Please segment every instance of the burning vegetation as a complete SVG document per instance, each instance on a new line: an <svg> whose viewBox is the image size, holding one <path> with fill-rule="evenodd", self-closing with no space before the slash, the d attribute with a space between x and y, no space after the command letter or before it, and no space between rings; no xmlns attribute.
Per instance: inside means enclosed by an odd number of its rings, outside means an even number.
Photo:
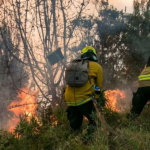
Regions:
<svg viewBox="0 0 150 150"><path fill-rule="evenodd" d="M107 103L107 107L113 110L113 111L120 112L121 112L121 110L119 106L121 105L119 105L120 101L125 101L126 96L124 91L120 91L119 89L115 90L109 90L105 92L105 96L108 101Z"/></svg>
<svg viewBox="0 0 150 150"><path fill-rule="evenodd" d="M9 132L13 132L15 128L19 122L22 117L26 116L27 121L30 121L31 117L35 117L38 120L36 116L36 110L38 106L37 101L38 94L38 90L34 91L35 92L30 92L29 88L23 88L25 89L20 89L17 96L18 100L13 100L9 105L7 108L9 111L9 112L13 113L13 117L12 118L9 114L8 118L9 118L8 122L7 129ZM123 101L121 102L125 101L126 96L124 91L118 89L116 90L109 90L105 92L105 96L107 100L107 105L106 107L111 109L113 111L120 112L122 111L120 107L120 102ZM53 126L57 125L58 124L58 120L53 114L48 116L47 117ZM83 119L88 121L86 117Z"/></svg>
<svg viewBox="0 0 150 150"><path fill-rule="evenodd" d="M25 88L27 89L20 89L18 93L18 100L14 100L11 102L7 108L9 111L13 113L13 117L9 117L7 128L8 128L8 131L13 132L13 131L18 123L19 123L21 117L26 116L28 121L29 121L32 116L33 116L35 117L36 113L37 105L38 107L37 102L38 90L35 91L30 93L29 88Z"/></svg>
<svg viewBox="0 0 150 150"><path fill-rule="evenodd" d="M90 8L94 8L98 14L95 16L84 12L85 8L91 2L87 0L78 3L74 6L75 1L68 1L68 5L61 0L59 1L20 1L12 0L12 3L6 3L0 8L3 12L1 18L1 36L0 41L1 45L0 52L0 66L5 68L0 68L0 77L1 85L0 90L2 99L0 104L6 104L3 108L7 108L7 114L4 109L0 112L0 117L5 119L6 124L2 125L8 132L0 131L0 149L9 149L14 150L19 149L30 150L35 150L40 149L45 150L49 149L53 150L78 149L98 149L105 150L109 148L108 137L101 128L97 128L92 140L86 145L84 145L85 133L86 128L83 127L83 132L79 131L78 136L70 131L65 108L59 106L55 113L48 113L46 120L39 128L36 115L38 91L30 92L29 88L22 89L22 84L28 83L23 76L25 67L28 73L32 72L32 78L41 92L45 93L45 89L48 89L48 94L52 95L53 101L56 100L57 88L63 84L64 73L64 69L59 63L55 71L47 64L46 55L61 45L66 59L74 58L84 45L91 45L95 36L95 46L97 41L96 49L98 53L98 57L102 66L104 75L106 80L105 85L105 89L117 88L117 85L130 86L131 82L135 81L145 64L145 59L150 53L149 49L150 45L149 39L150 31L150 12L150 1L141 0L141 3L137 0L133 2L134 9L133 13L129 14L124 11L120 11L109 5L109 1L105 0L98 1ZM127 105L129 96L125 90L106 90L105 95L107 100L106 111L106 122L115 130L119 130L126 135L126 140L124 143L119 141L119 136L112 139L113 143L114 149L121 150L131 149L134 150L148 150L150 146L149 137L150 127L149 110L145 109L142 115L138 118L138 122L130 122L126 118L126 114L122 113L125 109ZM14 100L15 95L9 99L10 88L14 92L14 88L19 90L17 98ZM18 124L20 130L17 131L18 137L14 130ZM12 60L18 62L13 65L13 69L11 68ZM13 100L9 105L5 100ZM17 80L20 86L15 86ZM72 13L74 7L77 11ZM57 15L58 11L60 14L62 10L62 15ZM16 71L21 73L16 76ZM77 17L72 18L72 14ZM3 117L8 114L6 119ZM23 120L25 115L27 119ZM7 92L3 95L6 90ZM68 60L63 61L67 62Z"/></svg>
<svg viewBox="0 0 150 150"><path fill-rule="evenodd" d="M7 134L4 132L0 132L0 143L3 142L0 146L6 145L11 146L12 150L21 149L25 148L26 149L32 147L31 149L40 149L44 148L45 149L53 147L52 149L60 149L64 150L68 148L68 146L73 149L77 149L81 148L89 150L93 147L100 147L101 150L109 148L106 143L108 138L105 132L100 128L97 129L93 137L94 143L89 142L87 146L83 144L83 140L85 137L85 133L80 131L78 133L78 137L75 133L71 133L69 128L65 110L64 108L60 108L56 110L56 112L51 115L48 119L53 122L39 126L32 118L29 124L27 120L26 121L22 120L19 124L19 114L29 113L33 116L36 114L35 112L37 105L30 103L36 103L37 91L29 93L29 89L25 89L27 94L21 92L17 95L21 97L20 104L18 101L14 100L8 107L14 115L14 117L10 119L10 126L9 131L13 131L17 123L18 127L17 133ZM126 135L129 142L126 142L124 149L129 149L129 148L133 149L141 150L137 148L141 145L142 148L146 147L146 148L150 145L142 139L149 137L149 131L150 131L148 118L145 114L141 117L145 118L144 126L141 126L141 124L136 124L136 122L127 127L127 122L124 118L120 112L121 110L117 108L117 103L124 100L127 96L124 91L122 91L118 90L110 90L105 92L105 94L108 99L108 105L113 106L115 111L117 110L117 112L111 111L111 113L107 112L107 116L112 116L110 117L106 117L106 121L109 122L109 125L114 128L114 132L116 130L115 127L116 125L120 127L121 133ZM118 143L120 139L116 137L116 139L111 141ZM15 139L12 140L12 134L15 135ZM117 145L118 149L122 150L120 145ZM84 121L83 129L84 128L87 122ZM145 143L140 144L140 141L145 142ZM29 106L23 104L29 104L30 107L26 107ZM146 131L144 130L145 126L147 129ZM119 123L120 119L122 124ZM32 99L29 102L28 99ZM139 140L138 145L136 144ZM126 126L124 129L124 124ZM98 142L95 141L98 140ZM136 125L136 130L135 128Z"/></svg>

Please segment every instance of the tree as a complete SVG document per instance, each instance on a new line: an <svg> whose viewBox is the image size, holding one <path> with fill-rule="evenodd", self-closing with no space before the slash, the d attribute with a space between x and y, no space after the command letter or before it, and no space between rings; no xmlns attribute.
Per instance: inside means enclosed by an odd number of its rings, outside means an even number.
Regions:
<svg viewBox="0 0 150 150"><path fill-rule="evenodd" d="M22 47L18 47L25 53L25 61L29 67L34 81L44 98L47 102L56 103L57 101L57 92L56 92L59 88L64 82L64 66L60 63L54 66L50 66L50 65L47 59L47 54L51 53L57 49L57 48L62 47L62 51L64 54L65 59L64 63L67 63L67 56L70 55L71 44L75 40L77 36L75 35L76 29L76 25L71 23L72 17L71 10L74 6L79 10L74 12L73 18L79 19L83 11L88 4L89 0L77 1L76 2L72 1L52 0L53 1L44 0L42 1L38 0L34 1L16 0L12 0L12 2L5 5L6 14L8 18L11 18L11 23L15 26L14 28L18 31L20 38L20 42ZM51 102L48 95L52 95L52 102Z"/></svg>
<svg viewBox="0 0 150 150"><path fill-rule="evenodd" d="M122 50L122 47L119 47L120 41L120 37L123 30L126 26L124 23L125 18L123 16L123 12L119 11L112 6L109 6L108 3L104 3L104 1L101 1L98 6L100 6L98 10L98 17L93 17L93 19L83 18L80 22L80 26L81 26L86 29L85 31L90 29L92 28L94 29L93 33L90 34L92 40L93 39L94 40L95 37L93 36L97 35L98 36L97 40L95 39L95 43L93 43L93 45L97 50L97 52L99 56L99 62L102 66L103 68L104 76L106 77L104 85L106 89L107 88L111 86L116 80L114 80L118 69L118 67L120 67L119 69L121 69L121 67L122 66L117 66L117 65L121 59L120 50ZM89 44L92 44L88 42L86 42ZM91 41L92 43L93 41L91 40ZM117 56L120 55L120 57Z"/></svg>
<svg viewBox="0 0 150 150"><path fill-rule="evenodd" d="M95 47L99 56L99 63L102 65L105 79L104 82L104 88L109 89L107 88L121 87L125 87L129 86L130 87L133 81L137 80L137 77L144 66L145 62L145 58L147 54L150 54L149 47L148 37L149 33L148 28L149 30L149 23L145 24L145 28L147 28L144 35L144 31L142 31L142 26L140 27L141 22L144 18L145 22L148 20L147 10L148 9L143 9L143 13L139 13L141 12L140 7L140 3L134 2L134 10L133 14L128 14L122 11L119 11L112 6L108 6L108 0L107 3L103 1L95 3L99 6L98 11L98 17L93 17L93 20L85 18L81 18L79 26L84 28L86 32L85 35L86 35L88 29L90 29L97 25L97 29L92 32L90 36L93 39L93 33L99 37L95 41ZM147 8L147 5L144 6Z"/></svg>

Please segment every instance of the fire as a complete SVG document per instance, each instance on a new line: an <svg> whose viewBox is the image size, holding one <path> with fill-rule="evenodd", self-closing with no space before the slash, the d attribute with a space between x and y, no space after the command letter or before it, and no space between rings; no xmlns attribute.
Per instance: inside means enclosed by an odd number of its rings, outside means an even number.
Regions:
<svg viewBox="0 0 150 150"><path fill-rule="evenodd" d="M29 120L30 118L30 117L34 116L38 105L37 106L37 101L36 101L38 94L38 90L35 91L31 93L29 92L29 88L25 89L20 89L17 98L18 96L19 100L15 100L6 108L10 111L13 112L14 116L12 119L11 117L8 123L8 127L10 132L13 132L14 129L19 122L20 120L20 116L26 115Z"/></svg>
<svg viewBox="0 0 150 150"><path fill-rule="evenodd" d="M86 117L84 117L84 120L88 121L88 118Z"/></svg>
<svg viewBox="0 0 150 150"><path fill-rule="evenodd" d="M118 104L118 102L121 100L122 100L126 98L126 96L124 92L119 90L119 89L115 90L109 90L105 92L105 96L108 101L107 106L107 107L112 109L114 111L120 112L121 111L118 107L119 102Z"/></svg>
<svg viewBox="0 0 150 150"><path fill-rule="evenodd" d="M50 119L52 123L52 127L57 126L58 122L59 122L57 118L53 115L50 115Z"/></svg>

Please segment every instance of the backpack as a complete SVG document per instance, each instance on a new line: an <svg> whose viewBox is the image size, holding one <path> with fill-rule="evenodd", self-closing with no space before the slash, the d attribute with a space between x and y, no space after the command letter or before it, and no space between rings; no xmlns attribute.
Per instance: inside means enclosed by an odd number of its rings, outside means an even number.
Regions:
<svg viewBox="0 0 150 150"><path fill-rule="evenodd" d="M67 85L71 86L72 87L81 87L86 84L89 79L89 61L84 59L74 59L76 60L72 60L68 66L66 67L65 74L65 78Z"/></svg>

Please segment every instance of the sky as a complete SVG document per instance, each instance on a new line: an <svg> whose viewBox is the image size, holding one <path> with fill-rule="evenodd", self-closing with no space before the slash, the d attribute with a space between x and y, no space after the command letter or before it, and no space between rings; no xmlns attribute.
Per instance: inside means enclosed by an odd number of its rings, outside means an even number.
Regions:
<svg viewBox="0 0 150 150"><path fill-rule="evenodd" d="M110 5L113 5L120 10L123 9L125 9L125 5L127 8L127 12L132 12L133 8L132 10L133 6L132 8L133 4L132 6L133 2L133 0L109 0ZM0 0L0 5L2 1L3 0ZM4 0L7 1L9 0Z"/></svg>
<svg viewBox="0 0 150 150"><path fill-rule="evenodd" d="M109 2L112 6L112 4L119 9L124 9L124 6L127 6L127 11L130 11L131 13L132 9L133 0L109 0ZM0 0L0 5L1 3L1 2L4 0ZM5 0L3 1L7 1L9 0Z"/></svg>
<svg viewBox="0 0 150 150"><path fill-rule="evenodd" d="M133 0L109 0L109 4L114 6L120 10L124 9L123 10L125 9L125 5L127 8L127 12L132 12L133 8Z"/></svg>

